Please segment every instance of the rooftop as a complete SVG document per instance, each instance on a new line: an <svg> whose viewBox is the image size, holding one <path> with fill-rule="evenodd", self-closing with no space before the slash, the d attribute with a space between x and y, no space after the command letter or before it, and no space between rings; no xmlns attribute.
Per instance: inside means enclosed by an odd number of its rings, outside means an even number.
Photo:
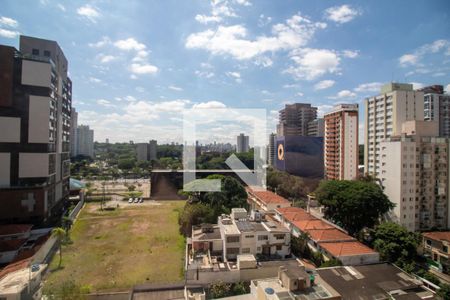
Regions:
<svg viewBox="0 0 450 300"><path fill-rule="evenodd" d="M328 268L317 269L316 272L341 295L343 299L391 299L388 293L403 295L399 299L416 299L419 295L421 299L428 295L429 299L433 299L433 294L422 287L422 283L402 271L394 266L386 263L349 267L345 266Z"/></svg>
<svg viewBox="0 0 450 300"><path fill-rule="evenodd" d="M37 271L31 271L29 267L23 268L9 273L0 279L0 296L2 295L15 294L20 292L26 287L28 283L30 278L33 279L41 273L45 269L46 265L38 265L39 267Z"/></svg>
<svg viewBox="0 0 450 300"><path fill-rule="evenodd" d="M450 242L450 231L444 231L440 232L427 232L422 234L424 237L429 238L434 240L438 240L440 241L444 240L445 241Z"/></svg>
<svg viewBox="0 0 450 300"><path fill-rule="evenodd" d="M198 226L193 226L192 235L192 239L195 240L208 240L221 239L220 229L218 225L214 224L215 225L209 224L202 224Z"/></svg>
<svg viewBox="0 0 450 300"><path fill-rule="evenodd" d="M309 219L311 220L306 220L296 221L292 222L294 226L295 226L302 231L312 230L331 229L336 228L328 223L318 219Z"/></svg>
<svg viewBox="0 0 450 300"><path fill-rule="evenodd" d="M290 206L290 201L289 201L283 197L272 192L267 190L266 191L260 190L256 190L249 187L245 188L249 194L255 197L260 201L267 205L268 204L289 204Z"/></svg>
<svg viewBox="0 0 450 300"><path fill-rule="evenodd" d="M334 228L332 229L319 229L307 230L308 234L310 235L311 239L317 242L321 242L342 241L354 241L355 239L340 230Z"/></svg>
<svg viewBox="0 0 450 300"><path fill-rule="evenodd" d="M301 208L295 207L287 207L283 208L277 208L276 211L280 214L287 220L291 222L295 221L306 220L317 219L317 218L313 216L305 210Z"/></svg>
<svg viewBox="0 0 450 300"><path fill-rule="evenodd" d="M321 242L320 245L323 248L335 257L348 256L358 255L365 254L377 253L377 252L361 243L355 240L356 241L336 242Z"/></svg>
<svg viewBox="0 0 450 300"><path fill-rule="evenodd" d="M0 240L0 253L3 252L15 251L20 249L23 244L28 240L26 239L13 239L11 240Z"/></svg>

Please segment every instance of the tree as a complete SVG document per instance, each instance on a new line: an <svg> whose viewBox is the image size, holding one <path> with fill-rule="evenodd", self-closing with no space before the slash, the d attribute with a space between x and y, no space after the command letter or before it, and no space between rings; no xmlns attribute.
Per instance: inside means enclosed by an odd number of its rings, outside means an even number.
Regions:
<svg viewBox="0 0 450 300"><path fill-rule="evenodd" d="M231 285L223 282L224 281L218 281L211 284L210 288L210 292L211 296L213 299L222 298L229 296L231 293Z"/></svg>
<svg viewBox="0 0 450 300"><path fill-rule="evenodd" d="M410 232L404 227L392 222L385 222L376 227L373 234L374 238L373 246L380 254L381 259L400 265L401 267L412 262L414 262L417 255L416 250L420 242L417 234Z"/></svg>
<svg viewBox="0 0 450 300"><path fill-rule="evenodd" d="M440 289L437 293L438 296L442 299L446 300L450 299L450 285L446 284L442 284L440 285Z"/></svg>
<svg viewBox="0 0 450 300"><path fill-rule="evenodd" d="M62 259L62 243L64 239L66 236L66 231L63 229L65 228L57 227L52 229L52 236L56 238L59 246L59 261L58 268L61 267Z"/></svg>
<svg viewBox="0 0 450 300"><path fill-rule="evenodd" d="M346 180L338 181L330 180L332 181L322 181L315 192L317 201L325 207L324 214L325 217L348 231L352 235L356 234L365 227L371 228L377 224L380 217L394 207L394 204L390 202L379 186L372 182L358 181L350 181Z"/></svg>
<svg viewBox="0 0 450 300"><path fill-rule="evenodd" d="M205 204L199 203L192 203L186 202L184 209L179 213L178 221L180 228L180 232L185 236L190 236L192 231L192 225L198 225L204 223L211 223L215 222L213 210Z"/></svg>

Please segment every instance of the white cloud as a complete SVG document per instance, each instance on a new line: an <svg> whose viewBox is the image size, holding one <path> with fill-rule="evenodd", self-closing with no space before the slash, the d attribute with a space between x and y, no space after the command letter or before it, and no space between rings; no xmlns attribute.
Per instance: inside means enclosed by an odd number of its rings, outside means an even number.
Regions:
<svg viewBox="0 0 450 300"><path fill-rule="evenodd" d="M116 59L116 57L111 55L99 54L98 56L98 60L99 59L101 63L107 63L112 61Z"/></svg>
<svg viewBox="0 0 450 300"><path fill-rule="evenodd" d="M297 95L295 96L303 97L304 95L304 93L300 92L299 92L295 94Z"/></svg>
<svg viewBox="0 0 450 300"><path fill-rule="evenodd" d="M130 67L131 72L135 74L153 74L157 72L158 70L159 69L155 66L150 64L146 64L133 63Z"/></svg>
<svg viewBox="0 0 450 300"><path fill-rule="evenodd" d="M18 27L19 23L14 19L7 17L2 16L1 18L0 16L0 25L11 27L15 28Z"/></svg>
<svg viewBox="0 0 450 300"><path fill-rule="evenodd" d="M252 5L250 1L246 0L235 0L236 3L240 5L246 6L250 6Z"/></svg>
<svg viewBox="0 0 450 300"><path fill-rule="evenodd" d="M106 45L111 43L111 41L109 37L103 36L102 39L95 43L89 43L88 46L94 48L100 48Z"/></svg>
<svg viewBox="0 0 450 300"><path fill-rule="evenodd" d="M418 55L410 54L405 54L400 57L399 60L400 65L404 67L410 65L415 65L417 64L419 59Z"/></svg>
<svg viewBox="0 0 450 300"><path fill-rule="evenodd" d="M259 36L254 39L247 38L248 34L247 29L242 25L223 26L221 25L215 30L210 29L189 35L185 44L186 48L191 49L203 49L208 51L215 55L230 55L234 58L240 60L248 60L269 52L271 53L282 50L291 50L305 45L312 37L317 29L322 29L326 27L326 23L313 22L297 13L284 23L280 23L272 26L272 36Z"/></svg>
<svg viewBox="0 0 450 300"><path fill-rule="evenodd" d="M100 99L95 102L100 105L108 108L115 107L117 106L113 104L112 105L110 101L104 99Z"/></svg>
<svg viewBox="0 0 450 300"><path fill-rule="evenodd" d="M355 98L357 96L356 93L353 92L349 90L341 90L334 96L327 97L330 99L338 99L351 98Z"/></svg>
<svg viewBox="0 0 450 300"><path fill-rule="evenodd" d="M195 73L198 77L207 78L211 78L215 76L214 72L206 71L196 70Z"/></svg>
<svg viewBox="0 0 450 300"><path fill-rule="evenodd" d="M330 112L332 110L333 106L331 105L323 104L325 105L320 105L316 106L318 107L318 113L317 113L319 118L323 117L324 114Z"/></svg>
<svg viewBox="0 0 450 300"><path fill-rule="evenodd" d="M129 39L119 40L114 43L114 46L122 50L128 51L133 50L137 51L141 51L146 49L146 47L144 44L140 43L136 40L133 38L127 38Z"/></svg>
<svg viewBox="0 0 450 300"><path fill-rule="evenodd" d="M66 10L65 6L60 3L58 3L57 6L61 11L65 12Z"/></svg>
<svg viewBox="0 0 450 300"><path fill-rule="evenodd" d="M359 51L349 50L345 50L341 52L344 57L351 58L355 58L359 56Z"/></svg>
<svg viewBox="0 0 450 300"><path fill-rule="evenodd" d="M236 82L240 83L241 81L242 83L241 74L238 72L226 72L226 74L227 76L232 78L236 80Z"/></svg>
<svg viewBox="0 0 450 300"><path fill-rule="evenodd" d="M405 67L410 66L414 66L418 65L423 67L423 64L420 63L420 61L424 56L437 53L445 50L444 55L450 55L450 41L448 40L441 39L433 42L429 44L425 44L410 53L403 55L399 58L399 62L400 66Z"/></svg>
<svg viewBox="0 0 450 300"><path fill-rule="evenodd" d="M356 17L362 13L356 9L355 9L348 5L343 5L341 6L337 6L328 8L325 12L325 17L329 20L342 24L348 22L352 20Z"/></svg>
<svg viewBox="0 0 450 300"><path fill-rule="evenodd" d="M13 31L5 29L0 28L0 36L7 38L16 38L20 33L17 31Z"/></svg>
<svg viewBox="0 0 450 300"><path fill-rule="evenodd" d="M364 83L359 85L355 88L354 89L355 92L363 93L368 92L379 92L381 87L384 84L380 82L371 82L369 83Z"/></svg>
<svg viewBox="0 0 450 300"><path fill-rule="evenodd" d="M316 49L305 48L292 51L291 55L291 59L297 64L288 68L285 72L292 74L295 78L300 79L312 80L326 74L330 74L338 72L339 70L340 59L336 52L332 50L322 49Z"/></svg>
<svg viewBox="0 0 450 300"><path fill-rule="evenodd" d="M263 14L262 13L259 17L258 21L258 25L259 27L263 27L269 24L270 22L271 24L272 18L268 16L267 17Z"/></svg>
<svg viewBox="0 0 450 300"><path fill-rule="evenodd" d="M203 109L220 108L226 108L226 106L224 103L217 101L210 101L206 102L202 102L197 104L195 104L191 107L194 109Z"/></svg>
<svg viewBox="0 0 450 300"><path fill-rule="evenodd" d="M170 89L176 91L183 91L183 88L172 85L171 85L167 87L169 88L167 89Z"/></svg>
<svg viewBox="0 0 450 300"><path fill-rule="evenodd" d="M409 83L413 85L413 88L414 90L419 89L424 87L424 84L423 83L415 82L411 82Z"/></svg>
<svg viewBox="0 0 450 300"><path fill-rule="evenodd" d="M223 19L219 16L209 16L197 14L195 17L195 20L203 24L205 24L217 22L221 22L222 20Z"/></svg>
<svg viewBox="0 0 450 300"><path fill-rule="evenodd" d="M100 17L100 14L97 9L88 4L87 4L83 6L82 6L77 9L77 14L79 14L81 16L85 17L91 21L91 22L96 23L96 19Z"/></svg>
<svg viewBox="0 0 450 300"><path fill-rule="evenodd" d="M324 80L315 84L314 87L315 90L320 90L327 89L331 87L335 84L335 81L333 80Z"/></svg>
<svg viewBox="0 0 450 300"><path fill-rule="evenodd" d="M100 83L103 81L95 77L89 77L89 81L93 83Z"/></svg>
<svg viewBox="0 0 450 300"><path fill-rule="evenodd" d="M282 86L284 87L282 88L297 88L301 87L297 84L286 84Z"/></svg>

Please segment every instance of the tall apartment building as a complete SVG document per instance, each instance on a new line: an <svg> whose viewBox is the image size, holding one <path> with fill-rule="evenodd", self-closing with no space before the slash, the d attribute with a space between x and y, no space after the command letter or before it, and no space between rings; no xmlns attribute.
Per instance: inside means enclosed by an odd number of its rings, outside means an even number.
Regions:
<svg viewBox="0 0 450 300"><path fill-rule="evenodd" d="M432 86L425 87L419 90L424 93L424 120L429 121L437 121L439 125L439 136L444 137L450 137L450 94L444 94L444 89L442 85L434 85Z"/></svg>
<svg viewBox="0 0 450 300"><path fill-rule="evenodd" d="M0 196L1 202L0 223L12 223L23 222L39 224L51 223L55 220L60 219L65 201L69 194L70 157L70 128L72 83L68 75L68 62L57 42L20 35L20 52L12 47L0 45L0 129Z"/></svg>
<svg viewBox="0 0 450 300"><path fill-rule="evenodd" d="M78 155L77 152L78 147L77 143L78 141L77 137L78 117L78 111L77 113L75 107L72 107L71 113L70 134L71 138L70 142L70 157L75 157Z"/></svg>
<svg viewBox="0 0 450 300"><path fill-rule="evenodd" d="M354 180L358 175L359 146L358 141L358 104L341 104L334 107L332 111L324 115L325 124L324 147L324 168L326 178L332 180Z"/></svg>
<svg viewBox="0 0 450 300"><path fill-rule="evenodd" d="M87 125L81 125L77 127L77 155L88 156L86 157L94 158L94 131Z"/></svg>
<svg viewBox="0 0 450 300"><path fill-rule="evenodd" d="M149 143L137 143L136 149L137 159L139 161L147 161L156 160L157 158L157 141L155 140L150 140Z"/></svg>
<svg viewBox="0 0 450 300"><path fill-rule="evenodd" d="M295 135L306 136L308 131L308 123L316 119L317 117L317 107L312 107L311 104L297 103L293 104L287 104L284 109L279 111L279 123L277 126L277 136L288 136Z"/></svg>
<svg viewBox="0 0 450 300"><path fill-rule="evenodd" d="M402 126L403 122L413 120L424 121L424 104L423 97L424 93L420 91L414 91L412 84L392 83L382 86L380 95L365 99L365 133L364 158L365 172L376 177L380 176L380 169L381 165L380 156L380 144L384 139L401 134Z"/></svg>
<svg viewBox="0 0 450 300"><path fill-rule="evenodd" d="M249 141L249 136L245 136L242 132L238 137L237 135L237 143L236 152L239 153L247 152L250 150Z"/></svg>
<svg viewBox="0 0 450 300"><path fill-rule="evenodd" d="M323 137L324 135L324 128L325 128L324 124L324 120L323 118L319 118L309 122L307 125L307 136Z"/></svg>
<svg viewBox="0 0 450 300"><path fill-rule="evenodd" d="M272 166L274 165L275 157L276 149L275 151L276 143L276 135L275 133L271 133L269 136L269 145L267 149L268 153L267 158L268 156L268 164Z"/></svg>
<svg viewBox="0 0 450 300"><path fill-rule="evenodd" d="M403 124L403 129L401 135L393 136L380 143L380 159L381 165L380 179L386 195L396 205L391 214L392 220L404 226L410 231L427 230L434 228L445 229L450 226L449 221L450 209L448 201L449 195L449 176L450 168L448 156L450 152L450 139L438 137L438 121L408 121Z"/></svg>

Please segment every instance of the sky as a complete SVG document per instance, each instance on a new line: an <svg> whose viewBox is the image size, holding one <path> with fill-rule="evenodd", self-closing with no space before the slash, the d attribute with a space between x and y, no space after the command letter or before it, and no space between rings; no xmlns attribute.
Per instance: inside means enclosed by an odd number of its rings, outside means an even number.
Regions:
<svg viewBox="0 0 450 300"><path fill-rule="evenodd" d="M91 125L96 141L125 142L131 141L140 142L155 139L160 143L183 141L183 110L212 108L266 109L267 131L275 131L279 111L286 103L305 102L318 107L320 116L339 103L360 103L360 144L363 140L363 98L378 94L380 85L391 81L413 83L416 88L431 84L441 84L450 92L450 0L384 1L218 0L112 1L0 0L0 44L18 47L19 35L23 34L57 41L69 61L69 71L73 84L73 105L79 113L79 124ZM213 121L199 129L203 134L200 142L235 142L237 134L243 130L240 121Z"/></svg>

